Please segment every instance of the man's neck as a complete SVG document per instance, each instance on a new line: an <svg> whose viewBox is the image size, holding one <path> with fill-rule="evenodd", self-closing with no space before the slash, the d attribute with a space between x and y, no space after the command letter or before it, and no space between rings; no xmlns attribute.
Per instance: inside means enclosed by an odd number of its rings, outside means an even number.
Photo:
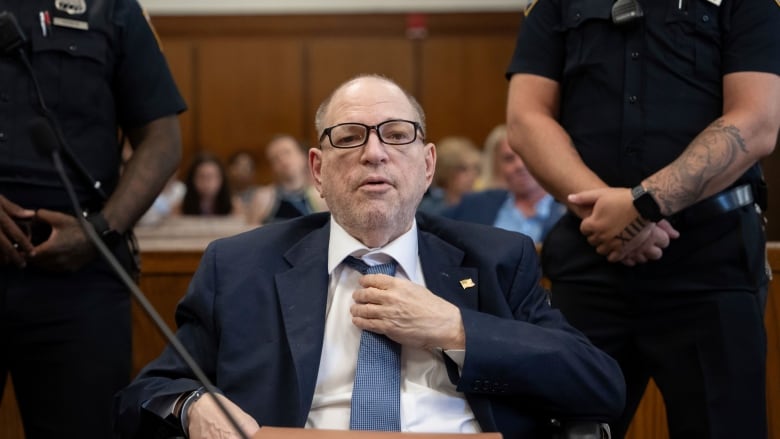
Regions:
<svg viewBox="0 0 780 439"><path fill-rule="evenodd" d="M370 249L380 248L385 246L405 233L411 228L411 222L406 228L390 227L376 227L358 228L347 226L340 222L339 223L350 235Z"/></svg>
<svg viewBox="0 0 780 439"><path fill-rule="evenodd" d="M542 190L536 191L520 194L514 194L515 198L515 207L522 212L525 217L530 217L536 215L536 204L547 194Z"/></svg>

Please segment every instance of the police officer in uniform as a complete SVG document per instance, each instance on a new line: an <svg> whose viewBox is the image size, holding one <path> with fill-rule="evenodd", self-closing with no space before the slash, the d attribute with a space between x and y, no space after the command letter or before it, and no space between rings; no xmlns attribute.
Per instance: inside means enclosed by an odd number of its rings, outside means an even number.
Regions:
<svg viewBox="0 0 780 439"><path fill-rule="evenodd" d="M126 289L81 231L47 149L56 145L40 145L41 116L48 113L54 131L63 133L61 153L85 215L105 242L128 268L133 267L131 252L125 237L177 167L182 153L177 115L186 109L152 30L136 0L1 0L3 53L0 59L0 394L8 376L12 378L27 438L60 437L111 438L112 395L129 382L131 362L130 300ZM119 176L121 139L126 137L135 151ZM15 42L14 16L24 37Z"/></svg>
<svg viewBox="0 0 780 439"><path fill-rule="evenodd" d="M763 316L768 278L765 263L765 239L761 213L766 197L757 161L773 151L780 125L780 1L764 0L536 0L527 9L508 74L510 81L508 112L510 142L545 188L568 205L569 211L548 236L543 249L543 269L552 281L552 302L597 345L619 360L627 381L628 399L622 421L615 426L616 437L623 436L651 376L664 394L671 438L761 438L767 435L765 392L766 345Z"/></svg>

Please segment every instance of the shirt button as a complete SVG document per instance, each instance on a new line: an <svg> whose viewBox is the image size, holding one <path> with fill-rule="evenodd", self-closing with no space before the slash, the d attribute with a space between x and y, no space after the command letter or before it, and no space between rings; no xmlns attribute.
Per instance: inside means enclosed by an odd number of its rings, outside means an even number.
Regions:
<svg viewBox="0 0 780 439"><path fill-rule="evenodd" d="M68 46L68 50L74 52L78 50L78 46L76 44L72 44Z"/></svg>
<svg viewBox="0 0 780 439"><path fill-rule="evenodd" d="M632 95L628 97L628 102L631 104L633 104L637 102L638 100L637 96L633 95Z"/></svg>
<svg viewBox="0 0 780 439"><path fill-rule="evenodd" d="M710 18L709 16L705 14L705 15L702 16L702 21L706 23L707 22L709 22Z"/></svg>
<svg viewBox="0 0 780 439"><path fill-rule="evenodd" d="M579 12L575 12L574 16L575 20L579 20L581 17L581 13Z"/></svg>
<svg viewBox="0 0 780 439"><path fill-rule="evenodd" d="M630 57L635 60L639 58L640 55L638 51L632 51Z"/></svg>
<svg viewBox="0 0 780 439"><path fill-rule="evenodd" d="M0 142L5 142L6 140L6 136L4 132L0 132Z"/></svg>

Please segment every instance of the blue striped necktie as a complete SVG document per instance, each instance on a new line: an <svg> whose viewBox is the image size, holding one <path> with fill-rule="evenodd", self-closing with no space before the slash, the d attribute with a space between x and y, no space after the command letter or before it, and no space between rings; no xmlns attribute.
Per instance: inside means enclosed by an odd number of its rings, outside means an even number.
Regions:
<svg viewBox="0 0 780 439"><path fill-rule="evenodd" d="M361 337L351 403L350 430L400 431L400 345L383 335L363 330ZM394 261L384 264L369 266L361 260L350 256L343 261L349 266L362 274L386 274L394 277L397 265Z"/></svg>

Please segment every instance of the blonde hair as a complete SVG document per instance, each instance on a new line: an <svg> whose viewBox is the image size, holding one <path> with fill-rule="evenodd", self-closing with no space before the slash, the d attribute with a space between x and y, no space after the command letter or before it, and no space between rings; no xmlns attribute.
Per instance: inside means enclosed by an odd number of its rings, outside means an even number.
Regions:
<svg viewBox="0 0 780 439"><path fill-rule="evenodd" d="M496 175L495 155L499 145L507 138L507 126L502 124L493 128L486 138L484 145L482 159L482 168L480 177L482 188L486 189L497 188L502 188L506 185Z"/></svg>
<svg viewBox="0 0 780 439"><path fill-rule="evenodd" d="M480 160L480 154L479 150L471 140L465 137L457 136L450 136L442 139L436 143L437 158L433 183L437 186L444 188L447 183L462 165L473 163L479 164Z"/></svg>

